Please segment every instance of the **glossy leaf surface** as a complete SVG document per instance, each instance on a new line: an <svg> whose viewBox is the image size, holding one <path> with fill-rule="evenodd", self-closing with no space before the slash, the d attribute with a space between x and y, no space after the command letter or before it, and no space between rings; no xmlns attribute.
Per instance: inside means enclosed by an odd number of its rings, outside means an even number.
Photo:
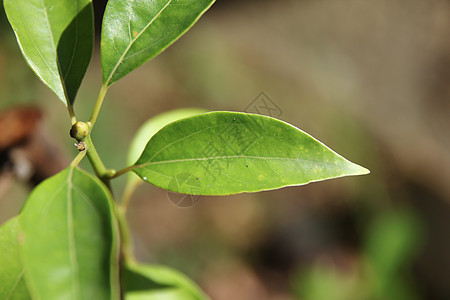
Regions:
<svg viewBox="0 0 450 300"><path fill-rule="evenodd" d="M142 155L136 163L134 171L144 180L157 186L175 192L194 195L222 195L275 189L287 186L302 185L311 182L351 175L367 174L368 170L345 159L308 134L289 124L267 116L232 112L212 112L188 118L169 124L154 135L147 145Z"/></svg>
<svg viewBox="0 0 450 300"><path fill-rule="evenodd" d="M20 48L28 64L42 81L66 104L74 102L79 87L83 78L92 55L93 45L93 12L91 0L4 0L5 10L9 21L14 30Z"/></svg>
<svg viewBox="0 0 450 300"><path fill-rule="evenodd" d="M181 119L189 117L206 112L206 110L197 108L185 108L183 109L178 109L163 113L151 118L142 125L137 132L130 146L129 151L127 158L127 163L130 165L134 164L140 156L145 148L146 145L152 136L165 126L171 123Z"/></svg>
<svg viewBox="0 0 450 300"><path fill-rule="evenodd" d="M0 226L0 299L21 300L31 299L27 290L24 279L24 269L20 261L19 255L18 238L18 222L17 217Z"/></svg>
<svg viewBox="0 0 450 300"><path fill-rule="evenodd" d="M132 165L135 163L142 153L147 143L152 136L162 128L168 124L183 118L186 118L198 114L206 112L207 111L202 109L196 108L185 108L183 109L178 109L170 111L163 113L151 118L144 123L139 129L136 134L130 146L127 158L127 164ZM130 184L138 184L143 181L134 173L130 172L128 178Z"/></svg>
<svg viewBox="0 0 450 300"><path fill-rule="evenodd" d="M215 0L137 0L133 1L123 0L109 0L105 12L103 19L101 49L101 62L103 73L103 83L108 86L159 54L188 30L212 4Z"/></svg>
<svg viewBox="0 0 450 300"><path fill-rule="evenodd" d="M41 183L31 194L26 203L19 219L20 223L22 241L20 247L22 259L25 269L25 277L31 293L37 299L118 299L118 251L117 226L112 216L112 200L108 191L98 179L74 167L70 167Z"/></svg>
<svg viewBox="0 0 450 300"><path fill-rule="evenodd" d="M181 273L165 266L147 265L140 265L133 263L127 265L123 273L122 281L126 300L177 300L181 299L186 300L205 300L210 299L190 279Z"/></svg>

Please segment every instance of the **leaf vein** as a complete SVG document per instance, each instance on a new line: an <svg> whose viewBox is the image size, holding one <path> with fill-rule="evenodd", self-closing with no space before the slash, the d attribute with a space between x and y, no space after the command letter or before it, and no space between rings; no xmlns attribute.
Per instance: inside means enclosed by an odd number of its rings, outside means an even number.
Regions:
<svg viewBox="0 0 450 300"><path fill-rule="evenodd" d="M56 74L44 56L37 45L34 39L32 34L29 31L27 27L27 26L24 25L23 19L23 15L21 11L20 10L16 10L19 14L21 18L20 19L23 27L24 27L27 34L33 44L39 55L43 61L47 66L50 71L53 75L57 75ZM20 44L19 45L22 49L22 45ZM23 53L23 50L22 51Z"/></svg>
<svg viewBox="0 0 450 300"><path fill-rule="evenodd" d="M45 206L42 211L41 216L44 217L47 215L48 211L49 210L51 205L56 198L57 200L57 197L62 190L66 187L66 184L63 184L54 192L52 197L48 200L48 202Z"/></svg>
<svg viewBox="0 0 450 300"><path fill-rule="evenodd" d="M136 35L134 39L132 39L120 58L114 67L109 76L105 84L108 85L119 66L123 61L125 57L128 53L132 46L135 42L148 28L161 14L171 3L174 0L169 0L164 6L140 32Z"/></svg>
<svg viewBox="0 0 450 300"><path fill-rule="evenodd" d="M49 33L52 46L54 51L57 57L57 50L53 35L51 27L47 10L47 6L45 6L44 0L42 0L42 4L44 7L43 11L44 11L46 21L48 29L49 29Z"/></svg>
<svg viewBox="0 0 450 300"><path fill-rule="evenodd" d="M74 60L78 42L78 14L75 17L75 37L73 49L71 59L66 73L63 77L64 82L69 74ZM78 1L74 1L76 2L76 6L77 12L79 11L79 3Z"/></svg>
<svg viewBox="0 0 450 300"><path fill-rule="evenodd" d="M179 159L150 162L144 163L139 165L135 165L133 169L137 169L145 167L152 165L164 164L169 163L176 163L181 162L179 163L194 161L203 161L219 159L228 159L243 158L250 159L273 160L287 160L301 162L320 164L330 166L334 166L334 164L318 161L308 160L299 158L279 157L261 157L257 156L239 155L234 155L230 156L218 156L214 157L192 158Z"/></svg>
<svg viewBox="0 0 450 300"><path fill-rule="evenodd" d="M73 189L78 192L79 196L85 201L94 213L98 216L98 212L95 206L91 200L82 190L75 186L74 185Z"/></svg>
<svg viewBox="0 0 450 300"><path fill-rule="evenodd" d="M142 53L143 52L144 52L153 47L159 43L164 39L162 38L159 39L147 47L128 56L123 59L123 61L127 60Z"/></svg>
<svg viewBox="0 0 450 300"><path fill-rule="evenodd" d="M225 124L224 124L212 126L207 127L195 132L185 136L168 144L153 155L149 160L150 161L160 153L174 144L191 137L204 131L209 130L215 128L229 126L234 126L241 125L241 123L237 124L229 123Z"/></svg>
<svg viewBox="0 0 450 300"><path fill-rule="evenodd" d="M80 288L79 276L78 263L76 255L76 246L74 233L73 214L73 202L72 195L73 181L72 183L74 168L70 168L69 175L67 181L68 186L67 195L67 218L68 234L69 250L70 262L72 266L73 272L73 277L72 275L73 282L72 291L73 289L75 299L81 299L79 294Z"/></svg>
<svg viewBox="0 0 450 300"><path fill-rule="evenodd" d="M18 277L15 282L7 298L7 300L9 300L13 298L11 297L15 294L14 293L17 289L20 282L23 277L24 273L24 269L23 268L21 272L18 276Z"/></svg>

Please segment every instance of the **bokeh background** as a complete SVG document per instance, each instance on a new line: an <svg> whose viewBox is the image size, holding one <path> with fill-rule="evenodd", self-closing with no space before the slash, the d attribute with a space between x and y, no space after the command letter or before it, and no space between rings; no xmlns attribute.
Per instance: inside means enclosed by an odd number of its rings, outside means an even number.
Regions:
<svg viewBox="0 0 450 300"><path fill-rule="evenodd" d="M165 191L149 185L140 186L132 201L129 213L136 253L140 261L168 265L183 271L200 284L214 300L231 299L377 300L450 299L450 2L442 0L277 0L218 1L193 29L162 54L117 83L109 90L105 104L93 134L98 150L108 167L119 169L125 166L127 147L134 133L145 120L167 110L185 107L199 107L211 110L245 111L262 91L280 110L280 118L308 132L347 158L370 169L370 176L344 178L274 191L223 197L201 197L196 205L181 209L172 203ZM32 151L51 152L51 163L67 164L76 153L68 133L70 125L64 105L36 77L23 60L2 8L0 15L0 110L7 111L19 107L37 107L43 116L33 126L31 138L43 144ZM14 169L10 149L1 149L0 202L0 224L17 214L34 182L27 173L33 172L33 164L26 164L25 171ZM75 108L79 119L88 119L101 84L98 44L80 91ZM95 1L98 26L105 1ZM120 179L114 193L120 196L124 181Z"/></svg>

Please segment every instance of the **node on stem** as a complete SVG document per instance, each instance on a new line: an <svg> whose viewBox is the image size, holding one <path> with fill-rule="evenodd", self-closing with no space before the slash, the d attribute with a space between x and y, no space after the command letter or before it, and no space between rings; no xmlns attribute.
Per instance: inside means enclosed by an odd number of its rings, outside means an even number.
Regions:
<svg viewBox="0 0 450 300"><path fill-rule="evenodd" d="M81 141L89 135L90 131L90 127L87 123L79 121L78 121L71 127L70 132L70 136L75 139L79 142Z"/></svg>

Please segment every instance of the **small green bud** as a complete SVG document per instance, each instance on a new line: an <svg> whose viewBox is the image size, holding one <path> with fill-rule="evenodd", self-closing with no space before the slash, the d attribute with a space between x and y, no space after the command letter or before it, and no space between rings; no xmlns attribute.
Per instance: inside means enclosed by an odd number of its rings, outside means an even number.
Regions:
<svg viewBox="0 0 450 300"><path fill-rule="evenodd" d="M70 136L80 142L81 141L86 137L89 135L90 129L89 125L83 122L78 121L72 126L70 132Z"/></svg>

